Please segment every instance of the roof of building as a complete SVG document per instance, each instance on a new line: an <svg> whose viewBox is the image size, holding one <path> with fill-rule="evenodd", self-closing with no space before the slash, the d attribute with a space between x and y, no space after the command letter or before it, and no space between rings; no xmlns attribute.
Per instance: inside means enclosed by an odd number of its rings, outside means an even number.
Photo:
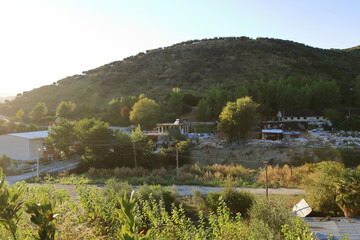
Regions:
<svg viewBox="0 0 360 240"><path fill-rule="evenodd" d="M29 132L15 133L6 134L8 135L22 138L29 139L38 139L47 138L48 136L48 131L36 131L32 132Z"/></svg>
<svg viewBox="0 0 360 240"><path fill-rule="evenodd" d="M262 133L279 133L277 134L283 133L283 130L279 129L264 129L263 128Z"/></svg>
<svg viewBox="0 0 360 240"><path fill-rule="evenodd" d="M186 125L190 125L190 123L186 121L178 119L175 119L177 120L173 123L160 123L155 125L160 126L173 126Z"/></svg>
<svg viewBox="0 0 360 240"><path fill-rule="evenodd" d="M329 239L330 232L333 235L334 239L344 238L345 234L348 236L348 239L360 239L360 217L354 218L347 218L343 217L331 218L330 222L321 218L311 217L305 217L304 220L310 225L310 229L315 235L319 239Z"/></svg>
<svg viewBox="0 0 360 240"><path fill-rule="evenodd" d="M121 130L122 132L130 135L134 129L134 128L133 126L127 127L121 127L111 126L108 128L114 131L117 130Z"/></svg>
<svg viewBox="0 0 360 240"><path fill-rule="evenodd" d="M278 117L304 117L319 116L323 116L323 112L320 110L280 110L278 113Z"/></svg>

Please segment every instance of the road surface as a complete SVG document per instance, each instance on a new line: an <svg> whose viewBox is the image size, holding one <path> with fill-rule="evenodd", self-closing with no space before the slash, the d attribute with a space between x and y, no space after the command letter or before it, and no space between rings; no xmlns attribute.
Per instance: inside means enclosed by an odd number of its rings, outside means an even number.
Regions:
<svg viewBox="0 0 360 240"><path fill-rule="evenodd" d="M184 185L175 185L173 186L163 186L170 188L175 187L178 192L179 196L186 196L192 194L192 189L200 189L201 193L206 194L210 192L217 192L222 191L223 187L208 187L204 186ZM269 188L269 195L279 195L283 194L296 195L303 195L305 194L304 190L299 189L277 188ZM76 200L80 200L76 190L77 185L55 184L51 184L58 190L62 189L67 191L70 195L70 197ZM261 188L237 188L237 190L245 190L249 191L254 194L265 195L265 189ZM103 184L96 185L86 185L90 187L95 187L102 188L106 185ZM30 186L48 185L46 184L27 184ZM141 186L132 186L135 190Z"/></svg>
<svg viewBox="0 0 360 240"><path fill-rule="evenodd" d="M40 164L39 167L39 171L40 175L46 173L50 173L66 171L74 169L78 166L79 162L79 158L73 158L73 159L58 161L49 164L43 165L45 164ZM10 184L14 184L14 183L26 180L30 178L35 177L37 176L37 172L35 167L34 171L26 173L21 175L11 176L7 176L6 179Z"/></svg>

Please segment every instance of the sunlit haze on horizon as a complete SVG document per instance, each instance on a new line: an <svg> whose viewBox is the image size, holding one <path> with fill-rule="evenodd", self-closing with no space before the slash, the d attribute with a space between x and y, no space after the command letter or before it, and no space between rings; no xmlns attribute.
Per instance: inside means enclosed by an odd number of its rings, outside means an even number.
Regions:
<svg viewBox="0 0 360 240"><path fill-rule="evenodd" d="M66 0L25 0L9 1L1 0L0 5L0 77L1 81L0 96L13 95L55 82L63 78L133 55L146 50L167 46L184 41L198 39L235 36L235 37L246 36L253 38L266 37L289 40L320 48L336 48L343 49L360 45L360 1L327 1L323 0L315 1L307 0L303 1L229 0L220 1L212 0L191 0L174 1L156 0L152 1L140 0L129 1L121 0L80 0L76 1Z"/></svg>

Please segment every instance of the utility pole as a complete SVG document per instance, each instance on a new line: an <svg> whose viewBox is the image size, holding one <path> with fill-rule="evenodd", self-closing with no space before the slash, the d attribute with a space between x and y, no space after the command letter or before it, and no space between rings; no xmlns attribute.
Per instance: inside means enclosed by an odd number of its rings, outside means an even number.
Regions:
<svg viewBox="0 0 360 240"><path fill-rule="evenodd" d="M269 160L265 160L267 161L264 161L265 167L265 181L266 195L267 200L268 198L268 166Z"/></svg>
<svg viewBox="0 0 360 240"><path fill-rule="evenodd" d="M37 167L37 175L36 182L39 182L39 156L40 146L39 148L40 139L37 139L36 142L36 151Z"/></svg>
<svg viewBox="0 0 360 240"><path fill-rule="evenodd" d="M133 142L133 151L134 157L135 169L137 167L137 163L136 154L135 142Z"/></svg>
<svg viewBox="0 0 360 240"><path fill-rule="evenodd" d="M39 180L39 150L38 143L37 141L36 147L36 151L37 155L36 153L37 157L37 177L36 182L40 181Z"/></svg>
<svg viewBox="0 0 360 240"><path fill-rule="evenodd" d="M175 144L176 152L176 174L178 178L179 176L179 159L178 152L178 148L177 144Z"/></svg>

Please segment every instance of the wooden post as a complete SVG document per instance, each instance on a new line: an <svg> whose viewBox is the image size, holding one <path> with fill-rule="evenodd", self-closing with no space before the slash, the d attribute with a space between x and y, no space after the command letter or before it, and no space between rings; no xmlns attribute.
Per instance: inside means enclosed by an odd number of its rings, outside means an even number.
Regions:
<svg viewBox="0 0 360 240"><path fill-rule="evenodd" d="M267 160L263 163L265 163L265 177L266 183L265 181L266 193L266 197L268 200L268 163L269 161Z"/></svg>
<svg viewBox="0 0 360 240"><path fill-rule="evenodd" d="M133 142L133 149L134 159L135 169L137 167L137 163L136 154L135 142Z"/></svg>
<svg viewBox="0 0 360 240"><path fill-rule="evenodd" d="M178 148L177 144L175 144L176 152L176 174L178 178L179 176L179 159L178 152Z"/></svg>

